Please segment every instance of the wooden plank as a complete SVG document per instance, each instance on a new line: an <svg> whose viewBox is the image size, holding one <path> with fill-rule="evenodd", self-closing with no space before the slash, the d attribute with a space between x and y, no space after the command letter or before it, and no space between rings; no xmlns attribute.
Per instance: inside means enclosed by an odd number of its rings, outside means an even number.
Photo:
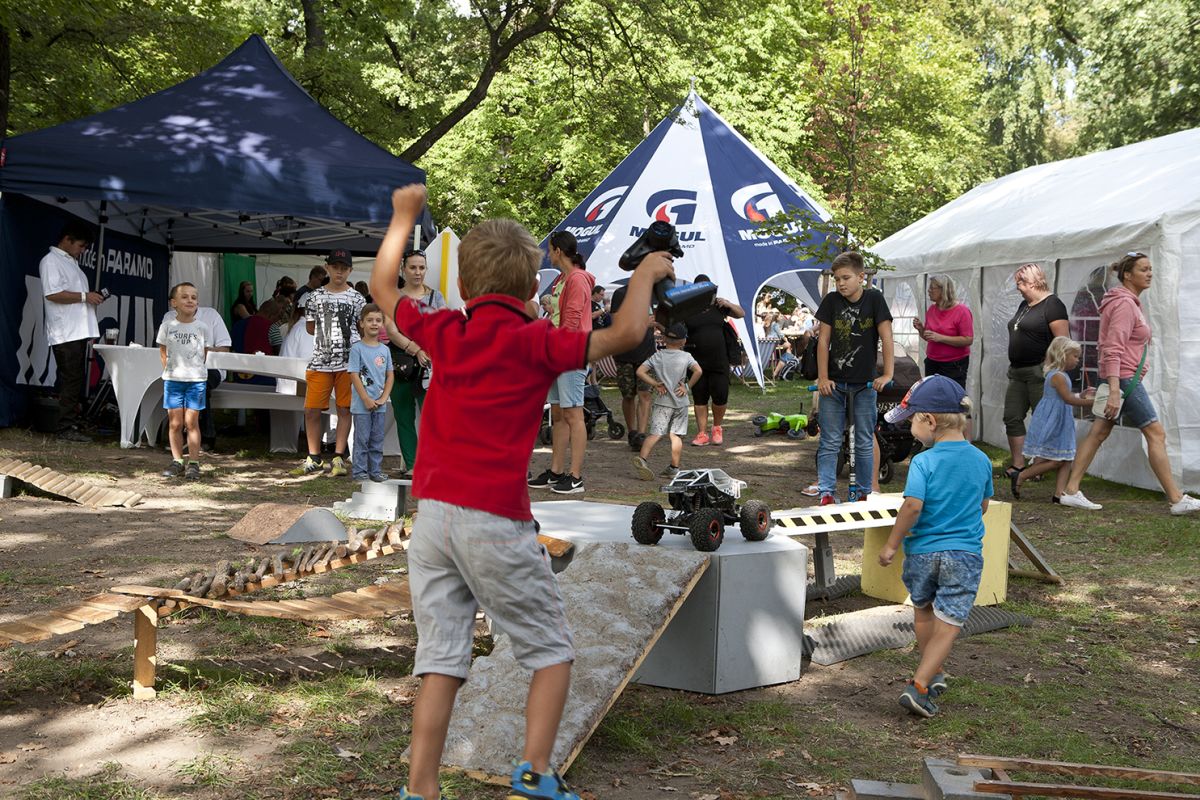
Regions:
<svg viewBox="0 0 1200 800"><path fill-rule="evenodd" d="M956 760L959 765L984 768L1027 771L1074 776L1094 776L1133 780L1146 780L1179 784L1200 785L1200 774L1159 770L1034 759L1001 757L972 754L960 754Z"/></svg>
<svg viewBox="0 0 1200 800"><path fill-rule="evenodd" d="M551 557L561 558L573 550L573 544L569 541L550 537L539 533L537 536L538 542L544 546Z"/></svg>
<svg viewBox="0 0 1200 800"><path fill-rule="evenodd" d="M41 487L45 491L55 494L59 494L61 487L67 484L71 479L70 477L62 474L56 474Z"/></svg>
<svg viewBox="0 0 1200 800"><path fill-rule="evenodd" d="M114 586L109 590L113 593L124 595L130 595L144 597L167 598L187 597L191 598L183 592L177 590L164 588L132 584Z"/></svg>
<svg viewBox="0 0 1200 800"><path fill-rule="evenodd" d="M45 631L52 635L59 635L76 631L83 628L84 624L78 621L60 617L52 613L47 613L26 617L21 621L25 624Z"/></svg>
<svg viewBox="0 0 1200 800"><path fill-rule="evenodd" d="M978 781L973 785L976 792L1013 795L1018 797L1031 796L1081 798L1085 800L1196 800L1197 794L1086 786L1037 783L992 781Z"/></svg>
<svg viewBox="0 0 1200 800"><path fill-rule="evenodd" d="M43 629L31 626L19 620L0 624L0 636L22 644L28 644L52 638L55 634L48 632Z"/></svg>
<svg viewBox="0 0 1200 800"><path fill-rule="evenodd" d="M79 621L87 625L97 624L116 618L121 612L93 607L83 603L55 608L54 613L67 618Z"/></svg>
<svg viewBox="0 0 1200 800"><path fill-rule="evenodd" d="M329 604L342 610L347 613L353 615L348 618L358 618L362 610L362 606L358 603L352 600L354 592L346 592L320 598Z"/></svg>
<svg viewBox="0 0 1200 800"><path fill-rule="evenodd" d="M155 686L157 631L157 611L154 606L147 604L138 608L134 613L134 662L132 686L134 700L153 699L156 693Z"/></svg>
<svg viewBox="0 0 1200 800"><path fill-rule="evenodd" d="M1062 584L1064 580L1047 562L1030 540L1022 533L1015 523L1010 523L1010 538L1042 575L1041 579L1051 583Z"/></svg>
<svg viewBox="0 0 1200 800"><path fill-rule="evenodd" d="M128 612L135 610L143 603L137 598L111 593L102 593L85 598L80 602L100 608L105 608L117 611Z"/></svg>

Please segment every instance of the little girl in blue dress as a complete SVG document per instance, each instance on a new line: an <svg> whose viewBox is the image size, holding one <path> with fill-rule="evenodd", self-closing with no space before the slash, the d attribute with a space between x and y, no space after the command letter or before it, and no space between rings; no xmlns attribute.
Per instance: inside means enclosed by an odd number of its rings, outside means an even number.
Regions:
<svg viewBox="0 0 1200 800"><path fill-rule="evenodd" d="M1014 498L1020 498L1020 485L1030 478L1053 470L1058 472L1054 502L1063 494L1075 455L1076 437L1072 406L1086 407L1091 405L1091 388L1082 395L1071 393L1071 384L1066 372L1077 368L1081 355L1081 344L1066 337L1058 336L1050 343L1043 366L1045 375L1042 399L1034 410L1027 434L1023 451L1030 466L1011 476L1011 490Z"/></svg>

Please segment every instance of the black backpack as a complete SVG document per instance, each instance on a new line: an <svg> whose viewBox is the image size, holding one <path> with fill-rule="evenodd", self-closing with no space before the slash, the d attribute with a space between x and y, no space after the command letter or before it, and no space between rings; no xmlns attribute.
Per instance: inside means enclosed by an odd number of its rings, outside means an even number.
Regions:
<svg viewBox="0 0 1200 800"><path fill-rule="evenodd" d="M818 376L817 349L818 343L818 336L814 333L809 340L800 358L799 373L802 378L806 380L816 380Z"/></svg>
<svg viewBox="0 0 1200 800"><path fill-rule="evenodd" d="M723 326L727 358L730 366L735 367L742 365L746 357L745 350L738 334L733 325L726 322Z"/></svg>

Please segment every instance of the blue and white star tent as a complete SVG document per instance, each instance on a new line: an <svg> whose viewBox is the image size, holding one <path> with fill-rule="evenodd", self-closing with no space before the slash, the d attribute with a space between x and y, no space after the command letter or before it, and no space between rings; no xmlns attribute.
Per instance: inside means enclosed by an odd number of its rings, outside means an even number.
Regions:
<svg viewBox="0 0 1200 800"><path fill-rule="evenodd" d="M820 297L817 286L819 271L828 265L799 259L782 237L764 234L757 224L792 207L802 208L827 221L829 213L744 138L692 91L678 108L664 120L554 230L572 231L598 283L612 283L627 275L617 267L619 256L654 220L663 220L676 225L685 257L675 263L677 277L686 281L704 273L719 285L718 293L753 313L751 306L759 289L776 274L798 270L808 297L799 298L815 309ZM757 358L758 348L743 319L734 322L760 384L763 372Z"/></svg>

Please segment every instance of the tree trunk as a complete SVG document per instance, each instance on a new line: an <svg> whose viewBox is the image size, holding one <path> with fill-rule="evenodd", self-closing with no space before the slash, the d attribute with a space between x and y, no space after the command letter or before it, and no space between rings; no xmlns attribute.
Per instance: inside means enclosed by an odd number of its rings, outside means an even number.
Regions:
<svg viewBox="0 0 1200 800"><path fill-rule="evenodd" d="M305 29L305 38L304 53L306 57L325 50L325 36L318 11L315 5L315 0L301 0Z"/></svg>

